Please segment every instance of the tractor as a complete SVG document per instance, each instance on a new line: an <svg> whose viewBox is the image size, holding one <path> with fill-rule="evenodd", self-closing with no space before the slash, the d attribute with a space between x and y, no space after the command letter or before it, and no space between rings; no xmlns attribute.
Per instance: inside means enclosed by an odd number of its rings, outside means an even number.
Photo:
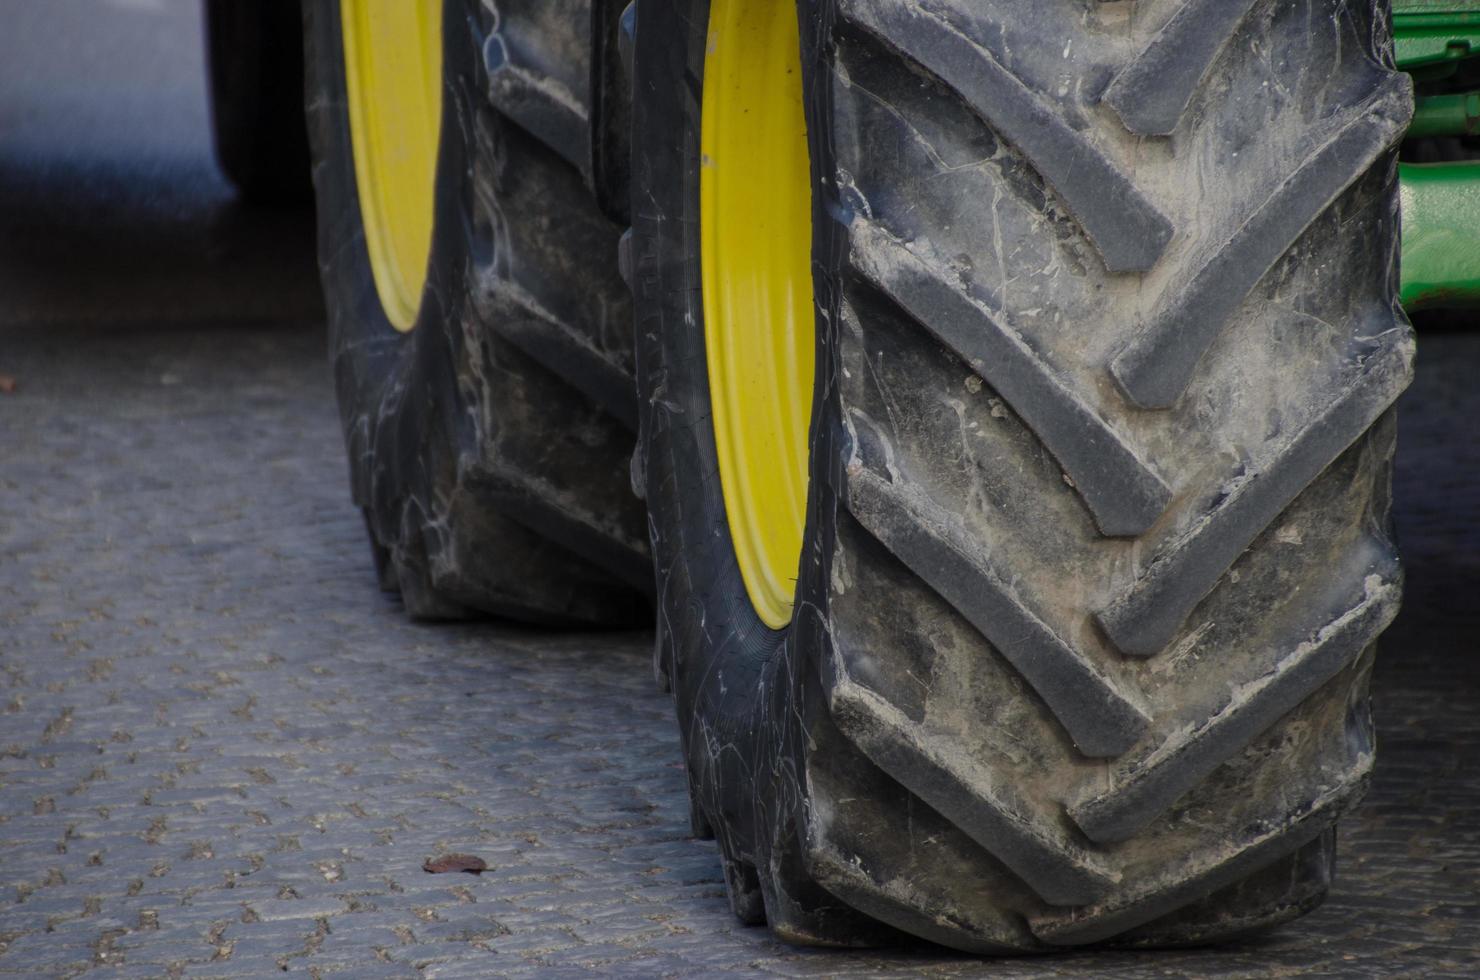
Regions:
<svg viewBox="0 0 1480 980"><path fill-rule="evenodd" d="M363 511L379 582L422 621L492 616L559 628L656 626L654 677L675 703L696 836L715 839L734 915L793 943L850 946L922 940L977 954L1040 952L1087 944L1178 946L1214 942L1287 922L1317 906L1332 883L1335 826L1370 781L1374 743L1367 691L1378 636L1397 613L1403 576L1389 513L1395 402L1412 375L1416 340L1406 312L1480 301L1480 1L1462 0L308 0L206 3L219 157L249 198L316 200L321 274L354 503Z"/></svg>

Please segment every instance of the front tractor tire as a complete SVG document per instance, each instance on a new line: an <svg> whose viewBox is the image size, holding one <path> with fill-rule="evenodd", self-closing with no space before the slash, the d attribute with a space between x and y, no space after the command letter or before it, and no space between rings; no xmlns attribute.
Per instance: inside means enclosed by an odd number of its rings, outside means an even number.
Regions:
<svg viewBox="0 0 1480 980"><path fill-rule="evenodd" d="M676 699L697 832L717 838L735 914L796 942L853 945L917 937L981 954L1092 944L1192 945L1273 926L1313 909L1331 883L1334 823L1362 794L1374 762L1367 688L1376 637L1397 611L1401 577L1388 518L1394 401L1409 381L1414 340L1397 304L1395 149L1412 110L1409 81L1393 68L1386 3L1366 0L1140 0L752 0L748 8L796 18L795 70L810 162L810 312L797 322L816 352L803 437L806 502L796 530L794 595L778 623L759 599L739 486L765 480L715 420L744 402L713 344L710 264L744 234L704 197L706 179L771 177L712 150L710 108L736 96L709 88L735 0L638 0L636 34L631 265L646 487L660 595L658 668Z"/></svg>
<svg viewBox="0 0 1480 980"><path fill-rule="evenodd" d="M620 229L599 210L590 182L590 140L580 140L583 68L566 55L592 49L589 4L576 0L485 3L467 0L309 0L305 5L308 116L331 353L356 502L362 507L384 586L400 593L411 616L433 620L485 613L536 623L634 625L650 622L652 578L644 510L631 491L630 462L636 436L630 301L614 263Z"/></svg>

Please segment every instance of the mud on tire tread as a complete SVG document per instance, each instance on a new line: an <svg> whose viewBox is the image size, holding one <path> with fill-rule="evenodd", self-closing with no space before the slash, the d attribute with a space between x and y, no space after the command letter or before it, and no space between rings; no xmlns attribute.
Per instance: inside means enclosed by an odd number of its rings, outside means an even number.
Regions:
<svg viewBox="0 0 1480 980"><path fill-rule="evenodd" d="M652 579L643 506L631 493L629 465L636 434L629 296L616 271L618 228L599 209L590 186L590 138L580 141L569 123L591 99L579 80L588 67L594 27L589 0L500 2L497 14L478 0L446 0L444 104L436 218L428 285L416 327L402 335L388 324L376 298L360 224L345 107L338 4L316 0L304 5L308 58L308 109L319 210L320 256L330 318L330 345L356 501L364 510L383 584L398 588L410 615L430 620L488 613L540 623L641 624L650 619ZM530 116L530 90L558 98L564 114ZM551 130L527 125L534 117L563 123Z"/></svg>
<svg viewBox="0 0 1480 980"><path fill-rule="evenodd" d="M1394 401L1409 381L1414 340L1396 302L1395 146L1411 113L1408 80L1394 70L1383 0L1046 0L804 0L799 6L817 203L814 255L819 337L811 497L795 621L779 633L754 620L729 549L710 433L696 295L698 120L707 10L704 0L643 0L638 6L632 259L647 488L660 581L659 666L675 694L697 820L717 836L738 911L754 916L757 889L774 928L797 941L852 944L908 934L979 953L1100 942L1163 946L1213 941L1290 920L1318 904L1330 882L1334 821L1362 795L1373 761L1366 683L1377 636L1397 611L1401 577L1388 520Z"/></svg>

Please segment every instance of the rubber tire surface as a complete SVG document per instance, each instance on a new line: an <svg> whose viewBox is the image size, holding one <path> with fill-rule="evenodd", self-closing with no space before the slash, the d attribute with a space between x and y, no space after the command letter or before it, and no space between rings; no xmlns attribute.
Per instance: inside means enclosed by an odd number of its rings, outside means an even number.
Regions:
<svg viewBox="0 0 1480 980"><path fill-rule="evenodd" d="M1397 305L1395 146L1411 113L1410 83L1394 69L1385 3L1366 0L1193 0L1105 4L1088 0L804 0L798 5L814 188L817 361L810 500L794 622L773 632L750 609L729 540L709 418L700 296L698 178L707 0L640 0L636 20L632 265L647 492L660 585L658 671L675 695L697 833L717 837L735 913L797 943L861 945L918 937L972 952L1024 952L1092 942L1169 946L1213 941L1282 923L1318 905L1331 881L1335 819L1362 795L1374 760L1367 686L1375 638L1396 612L1401 578L1388 521L1393 401L1410 380L1413 334Z"/></svg>
<svg viewBox="0 0 1480 980"><path fill-rule="evenodd" d="M317 197L321 271L329 314L331 355L349 458L354 498L364 511L383 585L399 590L410 615L425 619L454 618L478 612L549 624L644 624L650 621L652 580L644 509L631 490L630 463L636 435L629 299L615 266L619 229L599 213L579 159L519 125L501 109L512 97L503 77L518 67L518 83L556 92L569 80L537 73L539 63L579 69L564 52L589 48L590 12L582 2L502 4L498 25L479 0L446 0L444 27L444 93L432 246L427 283L414 328L401 334L387 321L374 288L359 210L345 101L340 16L335 0L306 3L307 101ZM521 53L531 65L507 57L490 69L482 53L502 48Z"/></svg>
<svg viewBox="0 0 1480 980"><path fill-rule="evenodd" d="M206 0L204 7L210 105L216 158L223 172L249 202L268 205L307 203L312 193L308 142L303 110L304 84L302 22L299 0Z"/></svg>

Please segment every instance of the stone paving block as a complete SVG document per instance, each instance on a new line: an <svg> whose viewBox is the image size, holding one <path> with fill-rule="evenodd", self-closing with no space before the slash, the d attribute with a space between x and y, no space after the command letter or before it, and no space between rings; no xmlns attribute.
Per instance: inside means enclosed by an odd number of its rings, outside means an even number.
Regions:
<svg viewBox="0 0 1480 980"><path fill-rule="evenodd" d="M1460 334L1430 336L1416 391L1405 399L1396 493L1409 571L1408 604L1384 645L1373 689L1382 750L1370 799L1345 822L1336 889L1320 911L1268 937L1219 949L1158 954L1088 953L989 963L937 951L810 952L792 949L730 916L714 843L691 841L671 700L652 689L649 635L543 633L492 623L432 627L407 622L396 600L377 591L347 484L320 327L267 324L105 332L68 325L3 338L0 368L27 381L0 401L0 921L0 974L31 977L76 968L111 975L265 976L286 956L293 973L356 976L937 976L1480 976L1480 662L1472 655L1480 628L1480 444L1456 444L1449 420L1480 415L1480 393L1461 369L1480 360L1480 340ZM452 850L480 855L492 868L481 876L426 874L421 862Z"/></svg>
<svg viewBox="0 0 1480 980"><path fill-rule="evenodd" d="M91 942L57 942L52 937L39 935L34 937L24 937L13 942L4 954L20 967L17 972L28 972L32 975L59 974L76 967L91 965L95 958L95 949Z"/></svg>

